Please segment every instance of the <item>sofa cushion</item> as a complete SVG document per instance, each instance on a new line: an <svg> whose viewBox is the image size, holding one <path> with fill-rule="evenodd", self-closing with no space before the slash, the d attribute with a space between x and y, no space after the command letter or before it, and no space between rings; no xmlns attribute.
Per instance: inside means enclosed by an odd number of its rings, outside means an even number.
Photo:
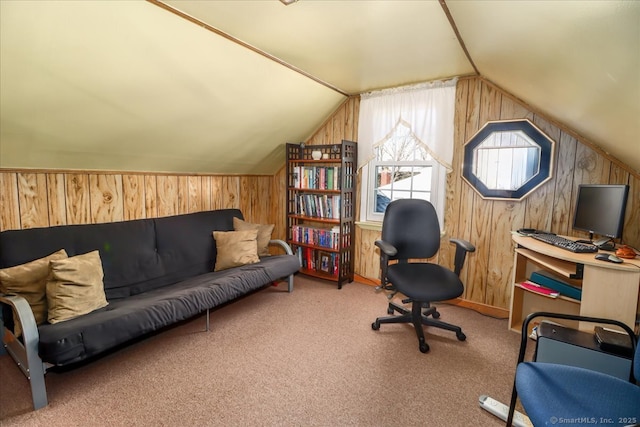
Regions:
<svg viewBox="0 0 640 427"><path fill-rule="evenodd" d="M297 257L292 255L265 257L259 262L221 271L202 274L174 284L112 302L107 306L80 317L52 325L44 324L39 327L39 354L43 361L61 366L69 365L86 359L198 314L249 293L297 271L300 266Z"/></svg>
<svg viewBox="0 0 640 427"><path fill-rule="evenodd" d="M105 292L108 300L130 296L132 285L152 280L163 273L156 248L155 228L154 221L146 219L109 223L73 225L3 231L0 237L0 266L5 267L20 264L33 259L42 257L62 248L71 256L88 253L95 250L99 250L103 268Z"/></svg>
<svg viewBox="0 0 640 427"><path fill-rule="evenodd" d="M53 324L71 319L91 312L108 304L105 295L103 281L103 270L98 250L81 255L64 259L50 261L51 274L46 285L46 292L48 308L48 322Z"/></svg>
<svg viewBox="0 0 640 427"><path fill-rule="evenodd" d="M45 257L23 264L3 269L0 269L0 293L13 294L23 297L27 301L30 306L34 316L36 324L40 325L46 321L48 309L46 297L46 285L50 270L49 265L49 261L67 258L67 254L63 248ZM21 326L15 315L14 317L14 333L17 337L21 335Z"/></svg>
<svg viewBox="0 0 640 427"><path fill-rule="evenodd" d="M135 294L178 282L194 276L212 271L216 258L216 249L212 234L213 230L226 231L233 231L233 225L232 218L237 217L242 218L242 212L237 209L222 209L211 211L207 211L153 219L156 226L156 245L162 274L153 280L142 282L130 287L131 294Z"/></svg>
<svg viewBox="0 0 640 427"><path fill-rule="evenodd" d="M215 245L211 235L214 230L233 231L233 217L243 218L240 209L221 209L166 217L97 224L71 225L17 230L7 230L0 233L0 267L10 267L43 257L64 248L70 257L99 249L104 273L104 284L107 300L111 301L166 286L193 276L211 271L216 256Z"/></svg>
<svg viewBox="0 0 640 427"><path fill-rule="evenodd" d="M214 271L218 271L240 266L260 262L257 252L257 239L258 229L252 229L243 231L227 231L229 232L217 231L213 231L213 237L215 241L217 254Z"/></svg>
<svg viewBox="0 0 640 427"><path fill-rule="evenodd" d="M275 224L255 224L244 221L239 218L233 218L233 222L234 230L238 231L249 230L258 230L257 241L257 251L259 257L270 255L268 247L269 245Z"/></svg>

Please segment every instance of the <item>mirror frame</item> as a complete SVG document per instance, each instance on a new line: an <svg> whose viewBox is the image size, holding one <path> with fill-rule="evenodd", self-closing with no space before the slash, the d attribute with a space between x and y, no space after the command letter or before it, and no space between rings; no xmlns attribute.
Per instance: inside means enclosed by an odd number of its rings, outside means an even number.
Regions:
<svg viewBox="0 0 640 427"><path fill-rule="evenodd" d="M489 121L464 145L464 156L462 174L465 181L484 199L513 200L522 200L543 184L552 178L554 162L555 142L527 119L515 119L517 120ZM473 173L476 148L494 133L510 131L522 132L541 148L540 163L537 173L518 188L513 190L493 189L489 188Z"/></svg>

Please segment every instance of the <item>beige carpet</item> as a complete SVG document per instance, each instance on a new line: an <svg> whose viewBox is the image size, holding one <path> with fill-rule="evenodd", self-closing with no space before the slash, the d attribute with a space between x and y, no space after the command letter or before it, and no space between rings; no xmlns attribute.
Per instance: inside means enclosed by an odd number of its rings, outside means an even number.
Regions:
<svg viewBox="0 0 640 427"><path fill-rule="evenodd" d="M204 332L205 320L202 316L76 369L61 373L49 372L46 378L50 406L32 412L27 381L7 355L0 356L0 426L247 426L500 426L504 423L478 407L478 396L487 394L503 402L509 402L519 336L507 330L507 321L487 317L470 310L448 305L439 305L443 320L462 326L468 338L465 342L458 341L452 332L427 328L427 339L432 351L426 355L419 352L414 331L410 325L383 325L379 331L372 331L371 323L376 317L386 315L386 296L369 286L353 282L338 290L334 284L297 276L294 293L287 294L285 283L262 291L211 313L211 332Z"/></svg>

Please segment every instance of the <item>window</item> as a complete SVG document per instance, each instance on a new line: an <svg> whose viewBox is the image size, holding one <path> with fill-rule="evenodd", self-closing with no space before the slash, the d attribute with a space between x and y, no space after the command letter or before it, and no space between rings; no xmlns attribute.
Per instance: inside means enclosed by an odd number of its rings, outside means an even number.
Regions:
<svg viewBox="0 0 640 427"><path fill-rule="evenodd" d="M553 155L555 142L529 121L525 119L518 120L490 121L465 144L462 176L483 198L521 200L542 184L551 178L553 169Z"/></svg>
<svg viewBox="0 0 640 427"><path fill-rule="evenodd" d="M427 199L435 206L442 230L443 226L446 173L452 170L455 98L457 78L445 81L430 82L361 94L358 130L358 165L361 180L359 225L364 228L379 229L388 203L401 198Z"/></svg>
<svg viewBox="0 0 640 427"><path fill-rule="evenodd" d="M438 194L445 192L439 191L440 173L440 167L427 150L426 146L422 144L406 123L400 121L388 136L374 146L374 158L363 171L363 179L363 193L366 197L362 204L365 208L360 217L369 221L382 221L386 207L393 200L409 198L429 200L438 209L439 201ZM439 217L443 216L438 212Z"/></svg>

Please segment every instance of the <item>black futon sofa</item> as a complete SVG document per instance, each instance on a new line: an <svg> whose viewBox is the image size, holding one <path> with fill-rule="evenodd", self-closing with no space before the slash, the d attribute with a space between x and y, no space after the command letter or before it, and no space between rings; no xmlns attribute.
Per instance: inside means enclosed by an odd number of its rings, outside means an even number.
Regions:
<svg viewBox="0 0 640 427"><path fill-rule="evenodd" d="M167 217L98 224L60 226L0 232L0 269L24 264L64 249L70 257L98 250L104 273L104 290L108 305L84 315L57 323L36 325L30 306L24 298L13 295L0 295L4 327L3 344L29 379L35 410L47 405L44 371L52 366L69 366L93 357L168 326L205 312L208 330L209 310L284 278L288 278L288 292L293 290L293 275L301 266L286 242L271 239L270 244L280 245L287 254L260 257L259 262L214 272L217 251L212 231L233 231L233 217L244 218L238 209L223 209ZM19 314L23 333L19 339L14 334L12 310Z"/></svg>

